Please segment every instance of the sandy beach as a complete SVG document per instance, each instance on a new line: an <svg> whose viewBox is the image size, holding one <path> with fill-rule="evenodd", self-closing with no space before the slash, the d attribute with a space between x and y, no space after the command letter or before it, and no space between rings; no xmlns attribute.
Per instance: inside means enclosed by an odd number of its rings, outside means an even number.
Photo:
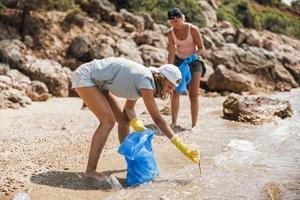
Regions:
<svg viewBox="0 0 300 200"><path fill-rule="evenodd" d="M271 183L277 187L282 199L300 199L300 156L299 152L300 140L299 130L300 126L300 120L299 89L288 93L279 93L272 96L291 101L294 111L293 117L283 120L277 120L273 123L258 126L224 120L222 116L222 103L226 97L200 97L201 110L197 129L189 130L190 124L189 102L187 96L182 96L179 123L183 128L176 131L186 143L191 144L199 149L201 153L202 169L202 176L200 176L198 166L188 160L169 142L167 138L159 134L152 140L161 175L153 182L137 187L126 187L125 181L126 173L126 164L123 157L117 151L119 146L116 126L110 135L98 165L98 170L107 176L114 174L125 188L120 191L113 191L107 182L97 182L85 179L82 175L86 166L91 137L94 130L97 126L97 120L88 109L81 110L82 101L78 98L52 98L45 102L35 102L30 106L16 110L8 109L0 110L0 199L6 200L11 199L17 192L27 192L32 200L41 199L80 199L246 199L267 199L266 186ZM136 110L146 125L153 126L153 122L139 99ZM158 101L161 109L169 103ZM166 120L170 123L170 115L164 115Z"/></svg>

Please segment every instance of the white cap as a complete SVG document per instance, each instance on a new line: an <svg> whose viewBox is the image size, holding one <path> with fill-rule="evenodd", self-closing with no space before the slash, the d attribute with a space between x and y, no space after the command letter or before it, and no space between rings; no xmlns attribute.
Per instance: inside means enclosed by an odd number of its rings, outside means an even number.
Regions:
<svg viewBox="0 0 300 200"><path fill-rule="evenodd" d="M182 76L180 71L178 67L172 64L165 64L161 66L158 69L158 71L162 74L172 83L177 87L180 84L177 81L182 79Z"/></svg>

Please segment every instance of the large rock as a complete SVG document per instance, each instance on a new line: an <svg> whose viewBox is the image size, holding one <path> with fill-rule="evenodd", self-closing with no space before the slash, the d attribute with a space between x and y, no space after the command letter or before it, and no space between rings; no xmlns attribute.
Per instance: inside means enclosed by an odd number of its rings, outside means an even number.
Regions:
<svg viewBox="0 0 300 200"><path fill-rule="evenodd" d="M69 93L69 85L71 77L71 72L69 68L63 67L58 63L56 61L44 59L37 59L30 57L28 57L28 63L22 67L22 71L32 79L34 80L38 80L45 83L48 87L51 94L55 96L63 97L67 97Z"/></svg>
<svg viewBox="0 0 300 200"><path fill-rule="evenodd" d="M243 48L239 47L235 44L225 44L224 46L212 52L210 60L212 61L214 68L219 65L225 65L227 69L235 72L241 74L251 77L255 80L255 85L270 90L276 90L285 91L295 87L298 87L299 85L295 79L292 74L296 75L298 73L293 69L286 69L278 59L275 53L265 50L265 49L247 45L245 46L242 45ZM295 73L291 74L290 71Z"/></svg>
<svg viewBox="0 0 300 200"><path fill-rule="evenodd" d="M167 59L167 51L166 49L162 49L148 45L142 45L139 47L139 51L142 53L142 57L145 65L148 66L155 66L157 67L161 65L166 63Z"/></svg>
<svg viewBox="0 0 300 200"><path fill-rule="evenodd" d="M134 41L130 39L120 39L117 43L117 49L119 53L119 55L124 55L124 56L137 62L138 63L143 64L143 60L141 56L141 52L138 50L136 45Z"/></svg>
<svg viewBox="0 0 300 200"><path fill-rule="evenodd" d="M6 74L10 69L8 65L1 63L0 64L0 75L6 75Z"/></svg>
<svg viewBox="0 0 300 200"><path fill-rule="evenodd" d="M215 68L219 65L225 65L227 68L232 69L235 67L238 62L235 56L235 52L237 51L238 47L234 44L226 44L225 46L216 50L211 53L211 59L210 59L213 64L214 69Z"/></svg>
<svg viewBox="0 0 300 200"><path fill-rule="evenodd" d="M208 27L212 27L216 24L217 20L217 17L216 12L212 6L208 3L209 2L205 0L202 0L198 1L201 6L203 12L201 13L203 14L205 18L207 28Z"/></svg>
<svg viewBox="0 0 300 200"><path fill-rule="evenodd" d="M298 84L300 85L300 63L294 64L292 64L284 63L285 68L292 74Z"/></svg>
<svg viewBox="0 0 300 200"><path fill-rule="evenodd" d="M31 82L30 78L17 70L13 69L9 71L5 74L11 78L13 83L12 82L12 87L17 89L20 90L24 91L28 88L31 83Z"/></svg>
<svg viewBox="0 0 300 200"><path fill-rule="evenodd" d="M10 64L8 65L12 68L16 68L17 69L26 62L25 54L26 48L25 44L23 43L19 40L4 40L0 41L0 62Z"/></svg>
<svg viewBox="0 0 300 200"><path fill-rule="evenodd" d="M147 31L140 32L136 32L134 39L134 40L137 45L141 45L146 44L154 46L159 48L163 48L166 49L167 47L167 40L165 36L161 34L154 31L146 30Z"/></svg>
<svg viewBox="0 0 300 200"><path fill-rule="evenodd" d="M145 22L143 17L135 15L131 13L125 9L121 9L120 12L121 16L125 19L124 20L134 25L137 29L137 30L141 31L145 29Z"/></svg>
<svg viewBox="0 0 300 200"><path fill-rule="evenodd" d="M88 13L90 15L100 20L104 19L105 20L110 20L110 13L116 10L115 9L115 8L113 4L112 4L107 0L84 0L78 2L82 9Z"/></svg>
<svg viewBox="0 0 300 200"><path fill-rule="evenodd" d="M79 36L73 39L69 47L68 52L69 55L74 57L78 59L80 61L87 62L85 61L90 61L92 58L92 53L93 55L91 48L91 44L88 38Z"/></svg>
<svg viewBox="0 0 300 200"><path fill-rule="evenodd" d="M216 47L222 47L224 45L225 41L221 33L220 34L220 30L216 29L210 29L206 27L207 28L202 28L201 31L202 34L207 36L208 37L212 40Z"/></svg>
<svg viewBox="0 0 300 200"><path fill-rule="evenodd" d="M150 14L149 13L145 13L141 16L143 16L145 25L145 29L154 30L154 21Z"/></svg>
<svg viewBox="0 0 300 200"><path fill-rule="evenodd" d="M115 55L113 48L108 44L102 43L98 44L94 49L94 53L93 57L96 59L100 59L110 57L114 57Z"/></svg>
<svg viewBox="0 0 300 200"><path fill-rule="evenodd" d="M241 93L245 91L249 91L254 88L253 83L254 85L254 80L249 77L244 75L245 74L239 74L233 71L229 70L223 65L219 65L215 71L209 78L207 82L207 87L208 85L209 90L216 91L220 92L227 91L238 93Z"/></svg>
<svg viewBox="0 0 300 200"><path fill-rule="evenodd" d="M208 60L204 60L205 65L206 69L206 73L205 73L204 77L201 78L201 80L200 84L201 88L208 89L208 81L210 76L214 74L214 70L212 66L212 63Z"/></svg>
<svg viewBox="0 0 300 200"><path fill-rule="evenodd" d="M0 109L10 108L14 108L15 109L21 107L19 106L26 107L24 106L29 105L32 103L30 98L24 92L16 89L10 88L5 90L0 90Z"/></svg>
<svg viewBox="0 0 300 200"><path fill-rule="evenodd" d="M292 112L291 107L289 102L276 99L274 100L269 98L263 97L259 97L251 98L247 97L243 99L234 96L230 96L223 102L223 113L225 119L233 120L243 122L248 122L254 124L260 124L264 122L268 122L272 121L275 117L279 117L283 119L287 117L292 117Z"/></svg>
<svg viewBox="0 0 300 200"><path fill-rule="evenodd" d="M236 36L236 32L237 32L235 27L229 22L228 21L224 21L218 24L218 28L220 29L220 32L227 43L233 43Z"/></svg>
<svg viewBox="0 0 300 200"><path fill-rule="evenodd" d="M50 93L49 95L49 91L45 83L38 81L32 81L31 85L27 88L26 93L27 96L33 101L45 101L52 96L51 95Z"/></svg>

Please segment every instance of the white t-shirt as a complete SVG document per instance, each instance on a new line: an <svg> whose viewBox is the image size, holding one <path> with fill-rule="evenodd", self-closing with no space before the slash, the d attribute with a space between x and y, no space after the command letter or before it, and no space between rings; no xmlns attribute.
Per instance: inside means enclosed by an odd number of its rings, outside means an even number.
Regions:
<svg viewBox="0 0 300 200"><path fill-rule="evenodd" d="M119 97L130 99L136 99L141 97L140 89L155 89L155 85L152 74L150 69L141 64L132 61L124 58L109 57L111 58L107 58L99 60L93 60L90 64L91 70L90 72L92 80L96 83L101 90L109 90L113 94Z"/></svg>

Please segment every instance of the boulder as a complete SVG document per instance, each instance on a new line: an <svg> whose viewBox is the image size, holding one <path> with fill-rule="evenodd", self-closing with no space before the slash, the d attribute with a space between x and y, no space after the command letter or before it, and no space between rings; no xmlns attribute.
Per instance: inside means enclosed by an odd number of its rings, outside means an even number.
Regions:
<svg viewBox="0 0 300 200"><path fill-rule="evenodd" d="M93 58L97 59L108 58L106 57L111 57L115 56L115 54L113 48L108 44L103 43L99 43L94 49L94 53Z"/></svg>
<svg viewBox="0 0 300 200"><path fill-rule="evenodd" d="M69 47L68 52L69 55L74 57L78 59L79 61L83 61L84 62L89 61L92 59L91 44L88 38L79 36L73 39Z"/></svg>
<svg viewBox="0 0 300 200"><path fill-rule="evenodd" d="M115 8L113 4L112 4L107 0L87 0L85 1L80 1L78 2L81 8L85 11L90 15L94 17L99 20L103 20L101 19L108 20L108 22L111 18L110 17L110 13L116 10L115 9Z"/></svg>
<svg viewBox="0 0 300 200"><path fill-rule="evenodd" d="M135 26L137 30L141 31L145 29L145 22L143 17L135 15L131 13L125 9L121 9L120 12L121 15L124 19L126 21L129 23L130 23Z"/></svg>
<svg viewBox="0 0 300 200"><path fill-rule="evenodd" d="M49 95L49 91L45 83L38 81L32 81L31 85L27 88L26 93L27 96L33 101L45 101L52 96L51 95L50 93Z"/></svg>
<svg viewBox="0 0 300 200"><path fill-rule="evenodd" d="M31 100L28 96L27 98L26 94L22 91L16 89L10 88L6 90L0 90L0 108L2 109L9 108L13 108L15 109L20 107L20 106L24 107L31 104Z"/></svg>
<svg viewBox="0 0 300 200"><path fill-rule="evenodd" d="M227 119L242 122L248 122L252 124L261 124L265 122L273 121L274 117L278 117L283 119L292 116L292 112L290 104L288 101L284 101L277 99L272 99L265 97L245 97L244 99L237 97L233 96L229 96L223 103L223 114L225 119Z"/></svg>
<svg viewBox="0 0 300 200"><path fill-rule="evenodd" d="M10 69L8 65L1 63L0 64L0 75L6 75L6 74Z"/></svg>
<svg viewBox="0 0 300 200"><path fill-rule="evenodd" d="M240 74L233 71L229 70L223 65L219 65L215 71L209 78L207 82L207 87L208 85L209 90L221 92L226 91L238 93L241 93L245 91L250 91L254 86L254 80L250 78L250 77L243 74Z"/></svg>
<svg viewBox="0 0 300 200"><path fill-rule="evenodd" d="M217 17L216 12L212 6L205 0L202 0L198 1L201 6L202 10L202 14L204 15L207 28L208 27L213 27L217 22Z"/></svg>
<svg viewBox="0 0 300 200"><path fill-rule="evenodd" d="M224 45L225 41L221 33L220 34L220 30L216 29L210 29L206 27L204 28L202 28L201 31L202 34L207 36L208 37L212 40L216 47L222 47Z"/></svg>
<svg viewBox="0 0 300 200"><path fill-rule="evenodd" d="M67 97L69 93L69 85L71 77L71 72L69 68L63 67L60 64L53 60L41 59L37 59L32 57L28 57L28 63L22 67L22 71L32 79L34 80L38 80L45 83L48 87L51 94L55 96L63 97Z"/></svg>
<svg viewBox="0 0 300 200"><path fill-rule="evenodd" d="M31 82L30 78L17 70L13 69L9 71L5 74L8 76L12 79L12 87L16 89L22 90L22 91L26 90L26 89L31 83Z"/></svg>
<svg viewBox="0 0 300 200"><path fill-rule="evenodd" d="M167 57L167 51L166 49L162 49L148 45L142 45L138 48L141 53L144 63L147 66L154 66L158 67L161 65L166 63Z"/></svg>
<svg viewBox="0 0 300 200"><path fill-rule="evenodd" d="M146 44L154 46L159 48L163 48L166 49L167 47L167 41L166 37L154 31L148 30L141 32L136 32L134 39L134 40L137 45L141 45Z"/></svg>
<svg viewBox="0 0 300 200"><path fill-rule="evenodd" d="M154 21L150 14L149 13L146 13L142 14L143 19L144 17L145 29L154 30Z"/></svg>
<svg viewBox="0 0 300 200"><path fill-rule="evenodd" d="M261 41L260 35L256 32L258 31L252 30L250 30L247 35L246 41L250 46L254 46L259 47L261 42L260 39Z"/></svg>
<svg viewBox="0 0 300 200"><path fill-rule="evenodd" d="M137 49L137 47L135 43L132 39L120 39L117 43L117 49L119 53L119 55L124 55L124 56L137 62L138 63L143 64L143 60L141 56L141 52Z"/></svg>
<svg viewBox="0 0 300 200"><path fill-rule="evenodd" d="M208 60L204 60L205 65L206 69L206 75L205 73L204 77L201 78L201 80L200 84L201 88L208 89L208 80L210 76L214 73L214 68L213 70L212 63Z"/></svg>
<svg viewBox="0 0 300 200"><path fill-rule="evenodd" d="M26 50L26 45L22 42L19 40L13 39L15 40L1 40L0 43L0 62L6 63L9 64L10 68L15 68L17 69L26 62L25 53L24 53Z"/></svg>

